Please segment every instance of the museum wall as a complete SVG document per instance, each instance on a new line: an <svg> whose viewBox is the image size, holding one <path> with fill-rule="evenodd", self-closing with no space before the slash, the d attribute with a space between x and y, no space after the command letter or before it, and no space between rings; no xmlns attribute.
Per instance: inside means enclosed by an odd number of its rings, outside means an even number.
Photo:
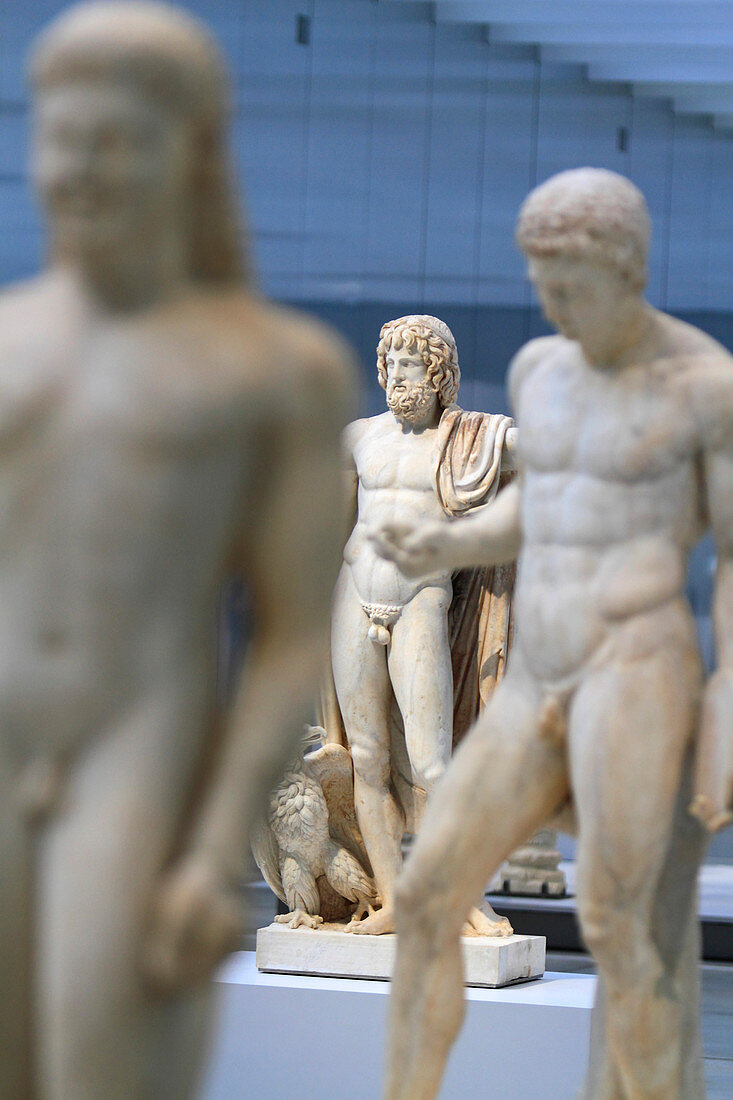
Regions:
<svg viewBox="0 0 733 1100"><path fill-rule="evenodd" d="M306 303L347 333L357 346L370 379L375 338L384 317L418 309L439 313L455 328L464 371L463 401L477 407L496 406L507 360L525 338L543 329L511 235L518 205L530 186L562 168L585 164L602 165L625 173L645 191L655 227L650 272L651 302L694 321L733 347L733 251L729 246L733 224L733 138L715 132L704 120L675 117L664 101L640 100L614 86L588 83L579 67L541 64L529 47L491 47L478 28L431 24L429 4L388 4L362 0L200 0L183 5L202 16L218 35L236 81L234 144L261 278L268 292L284 300ZM0 16L0 282L16 279L37 270L42 244L39 217L26 184L27 113L23 69L27 46L39 27L65 4L59 0L6 0ZM369 381L370 404L380 398Z"/></svg>
<svg viewBox="0 0 733 1100"><path fill-rule="evenodd" d="M387 317L422 309L439 314L453 327L463 368L462 402L475 408L504 408L503 377L508 360L524 340L545 329L512 238L518 205L530 187L560 169L585 164L605 166L629 175L646 194L654 226L648 291L652 303L692 320L733 348L733 136L717 133L704 119L675 117L665 101L637 99L613 86L588 83L580 67L542 64L528 47L490 46L476 27L432 24L429 4L386 4L368 0L201 0L182 4L207 20L225 52L235 81L234 145L259 276L268 294L309 307L339 327L357 347L363 364L367 406L382 400L373 380L373 351L380 325ZM28 114L24 69L29 42L47 19L67 5L61 0L7 0L0 13L0 283L22 278L38 269L43 245L40 217L27 183Z"/></svg>

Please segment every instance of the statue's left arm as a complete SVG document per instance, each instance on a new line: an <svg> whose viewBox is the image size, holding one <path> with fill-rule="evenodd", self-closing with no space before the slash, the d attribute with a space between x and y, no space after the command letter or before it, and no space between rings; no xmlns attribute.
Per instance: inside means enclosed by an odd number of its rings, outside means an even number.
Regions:
<svg viewBox="0 0 733 1100"><path fill-rule="evenodd" d="M697 752L694 799L691 809L711 832L733 821L733 362L728 359L712 369L712 377L720 382L707 395L705 425L703 437L704 505L716 543L717 563L713 605L713 614L717 667L705 686Z"/></svg>
<svg viewBox="0 0 733 1100"><path fill-rule="evenodd" d="M345 365L337 358L330 366L321 359L314 377L306 378L291 408L269 431L256 501L247 501L242 566L253 604L254 633L227 730L208 786L200 803L183 855L164 880L155 903L145 960L147 971L157 984L168 988L207 978L216 962L238 946L242 912L237 897L252 829L312 713L327 653L330 598L340 558L344 521L339 433L349 413Z"/></svg>

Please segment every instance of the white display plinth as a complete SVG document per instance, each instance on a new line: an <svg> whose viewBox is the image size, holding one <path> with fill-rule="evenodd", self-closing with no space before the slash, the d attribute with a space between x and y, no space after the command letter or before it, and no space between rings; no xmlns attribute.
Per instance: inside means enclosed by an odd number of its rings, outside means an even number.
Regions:
<svg viewBox="0 0 733 1100"><path fill-rule="evenodd" d="M217 977L221 985L221 1011L210 1065L205 1080L201 1100L255 1100L286 1097L321 1100L348 1095L349 1100L375 1100L381 1095L389 982L258 973L253 952L242 952L232 957ZM468 1097L494 1097L498 1100L567 1100L577 1093L584 1076L588 1058L591 1010L596 980L593 976L547 973L542 979L501 989L466 989L467 1011L464 1026L453 1050L440 1096L444 1100L464 1100Z"/></svg>
<svg viewBox="0 0 733 1100"><path fill-rule="evenodd" d="M393 972L397 939L395 935L360 935L345 933L341 926L325 926L315 930L306 928L292 929L282 924L274 923L257 931L256 960L258 969L269 972L350 978L389 979ZM496 988L541 977L544 971L545 953L545 938L540 936L513 935L508 937L465 936L461 938L464 961L465 985Z"/></svg>

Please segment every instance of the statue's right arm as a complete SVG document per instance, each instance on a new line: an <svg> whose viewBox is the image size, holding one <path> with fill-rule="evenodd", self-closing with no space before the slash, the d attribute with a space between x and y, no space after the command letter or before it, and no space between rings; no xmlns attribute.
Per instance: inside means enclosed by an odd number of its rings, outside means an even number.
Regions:
<svg viewBox="0 0 733 1100"><path fill-rule="evenodd" d="M339 432L348 418L352 380L339 345L323 339L293 375L291 391L296 388L297 398L261 428L262 460L255 498L242 501L243 526L232 550L253 599L255 629L229 720L194 814L181 854L160 883L153 905L144 956L147 975L158 987L172 988L207 978L215 964L238 943L242 913L237 893L252 830L299 739L303 725L310 717L327 653L330 598L340 559L343 524Z"/></svg>
<svg viewBox="0 0 733 1100"><path fill-rule="evenodd" d="M341 429L350 407L351 387L344 362L335 357L328 364L323 350L319 356L319 373L304 379L298 416L283 424L271 458L269 485L260 487L259 506L250 520L242 570L252 596L255 629L217 773L213 778L194 843L211 852L233 872L240 866L251 827L282 771L312 712L314 697L327 658L331 597L341 557L344 522L342 496Z"/></svg>
<svg viewBox="0 0 733 1100"><path fill-rule="evenodd" d="M354 452L354 447L366 430L367 424L367 419L360 419L347 425L341 436L341 448L344 484L346 528L344 534L344 542L348 537L356 524L358 513L358 497L359 477Z"/></svg>
<svg viewBox="0 0 733 1100"><path fill-rule="evenodd" d="M717 667L705 686L702 703L696 757L695 796L691 808L711 832L733 821L733 360L724 353L705 364L696 395L702 409L701 426L703 461L704 505L716 544L717 560L712 612L715 634Z"/></svg>

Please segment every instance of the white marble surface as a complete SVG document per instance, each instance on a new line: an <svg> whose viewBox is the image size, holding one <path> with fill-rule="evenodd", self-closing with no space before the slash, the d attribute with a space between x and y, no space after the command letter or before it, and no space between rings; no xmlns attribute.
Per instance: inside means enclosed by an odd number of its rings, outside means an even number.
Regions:
<svg viewBox="0 0 733 1100"><path fill-rule="evenodd" d="M392 973L396 948L396 936L391 934L376 936L358 936L329 928L312 929L305 927L293 929L274 923L258 930L256 957L258 968L262 971L298 974L375 979L388 979ZM514 935L509 937L462 937L466 985L495 988L539 978L544 973L545 937Z"/></svg>

